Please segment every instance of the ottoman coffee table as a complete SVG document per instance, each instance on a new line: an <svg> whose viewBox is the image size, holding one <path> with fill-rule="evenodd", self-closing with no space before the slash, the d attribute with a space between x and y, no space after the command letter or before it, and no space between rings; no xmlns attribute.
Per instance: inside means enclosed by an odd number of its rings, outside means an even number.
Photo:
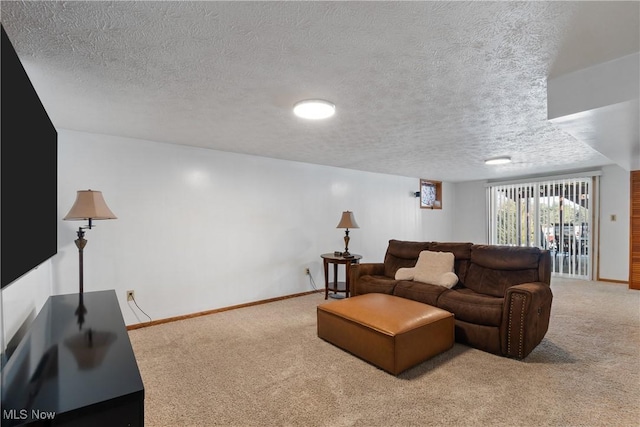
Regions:
<svg viewBox="0 0 640 427"><path fill-rule="evenodd" d="M451 348L454 343L454 317L452 313L432 306L411 300L386 294L372 293L320 304L317 308L317 333L319 337L353 354L394 375L398 375L403 371Z"/></svg>

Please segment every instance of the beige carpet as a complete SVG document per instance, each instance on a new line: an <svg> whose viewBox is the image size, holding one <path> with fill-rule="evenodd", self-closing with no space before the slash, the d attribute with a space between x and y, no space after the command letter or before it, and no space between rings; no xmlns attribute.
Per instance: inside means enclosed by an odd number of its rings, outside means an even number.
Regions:
<svg viewBox="0 0 640 427"><path fill-rule="evenodd" d="M131 331L130 335L145 385L145 426L553 426L640 426L640 291L630 291L624 285L552 279L554 298L550 328L543 342L523 361L502 358L458 344L453 349L395 377L319 339L316 334L316 306L325 301L320 293Z"/></svg>

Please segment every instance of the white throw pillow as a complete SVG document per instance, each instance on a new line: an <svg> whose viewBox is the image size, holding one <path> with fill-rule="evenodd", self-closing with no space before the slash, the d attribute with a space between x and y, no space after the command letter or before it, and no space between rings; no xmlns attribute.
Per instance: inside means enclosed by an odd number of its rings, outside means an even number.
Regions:
<svg viewBox="0 0 640 427"><path fill-rule="evenodd" d="M395 278L397 280L413 280L414 276L415 268L400 268L396 271Z"/></svg>
<svg viewBox="0 0 640 427"><path fill-rule="evenodd" d="M455 257L453 253L447 252L421 251L415 267L413 280L445 287L450 288L454 286L458 281L458 277L454 272L454 265Z"/></svg>

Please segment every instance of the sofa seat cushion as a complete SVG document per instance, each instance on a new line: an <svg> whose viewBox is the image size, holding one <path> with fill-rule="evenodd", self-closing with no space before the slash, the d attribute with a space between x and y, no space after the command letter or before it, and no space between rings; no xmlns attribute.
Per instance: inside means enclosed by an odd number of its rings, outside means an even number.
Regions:
<svg viewBox="0 0 640 427"><path fill-rule="evenodd" d="M504 298L477 293L467 288L459 288L461 289L446 290L438 299L437 306L455 314L455 319L475 324L490 326L500 326L502 317Z"/></svg>
<svg viewBox="0 0 640 427"><path fill-rule="evenodd" d="M371 293L393 294L394 289L398 281L383 275L364 275L359 278L357 286L358 286L357 293L358 295L362 294Z"/></svg>
<svg viewBox="0 0 640 427"><path fill-rule="evenodd" d="M406 281L400 280L396 285L394 289L393 295L413 300L437 307L437 301L440 295L448 290L446 287L419 282L413 281Z"/></svg>

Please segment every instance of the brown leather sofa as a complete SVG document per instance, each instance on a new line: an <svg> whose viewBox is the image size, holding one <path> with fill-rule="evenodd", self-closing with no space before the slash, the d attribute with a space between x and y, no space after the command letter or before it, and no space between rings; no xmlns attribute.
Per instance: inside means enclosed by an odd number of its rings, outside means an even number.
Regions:
<svg viewBox="0 0 640 427"><path fill-rule="evenodd" d="M489 245L476 245L471 243L417 242L390 240L383 263L362 263L351 267L352 296L369 293L381 293L390 294L425 303L452 312L455 317L455 341L495 354L521 359L527 356L542 340L548 329L552 299L552 293L550 288L551 260L549 252L538 248ZM420 253L425 250L451 252L455 255L454 270L460 280L452 289L411 280L395 280L397 269L414 267Z"/></svg>

